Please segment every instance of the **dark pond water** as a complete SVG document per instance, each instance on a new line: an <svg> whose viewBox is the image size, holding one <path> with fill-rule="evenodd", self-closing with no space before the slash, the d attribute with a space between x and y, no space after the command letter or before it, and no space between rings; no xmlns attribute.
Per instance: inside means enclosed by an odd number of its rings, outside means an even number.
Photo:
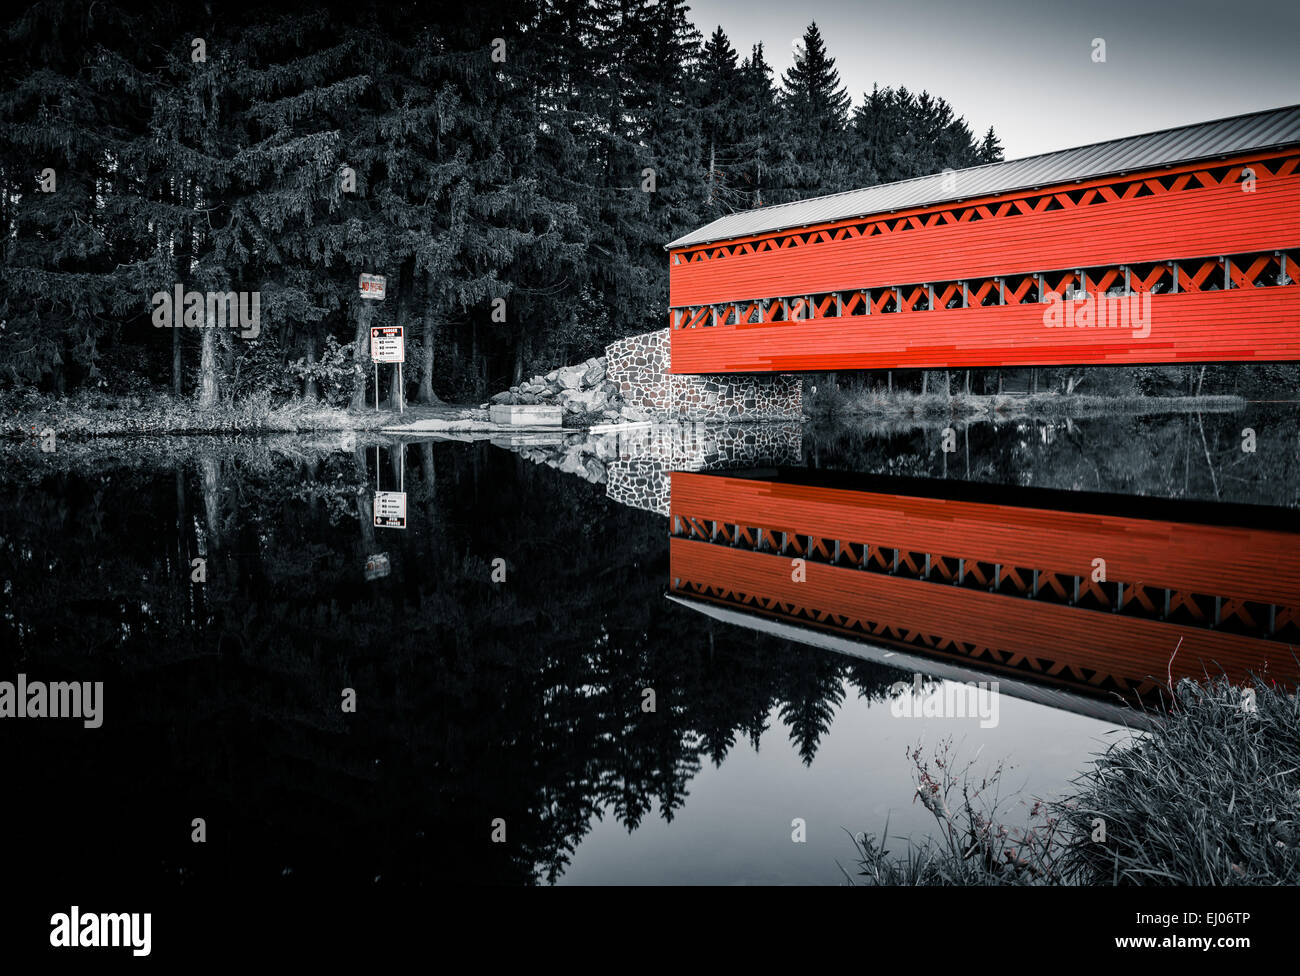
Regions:
<svg viewBox="0 0 1300 976"><path fill-rule="evenodd" d="M1300 502L1295 409L1264 405L1230 415L914 427L702 429L515 443L176 440L5 447L0 523L0 681L103 681L101 727L53 717L0 720L6 782L21 785L0 808L11 872L87 880L114 877L160 886L458 883L839 883L854 854L849 831L922 836L930 815L914 802L910 747L952 737L957 754L983 771L1005 762L1003 793L1052 797L1129 722L1151 668L1098 652L1086 635L1128 625L1138 645L1155 626L1196 641L1224 640L1223 660L1242 664L1290 637L1289 587L1255 567L1251 547L1277 544ZM1104 587L1051 595L1021 526L1132 517L1169 521L1190 550L1214 548L1225 582L1188 583L1167 609L1144 576L1116 608ZM916 673L931 692L958 681L1000 680L996 716L897 715ZM971 523L920 553L924 522L937 499ZM405 491L405 528L375 527L375 489ZM807 556L807 599L777 594L799 554ZM1246 617L1204 600L1235 594ZM205 819L206 843L192 843L193 818ZM1242 451L1244 427L1255 430L1255 451ZM764 543L764 528L794 531Z"/></svg>

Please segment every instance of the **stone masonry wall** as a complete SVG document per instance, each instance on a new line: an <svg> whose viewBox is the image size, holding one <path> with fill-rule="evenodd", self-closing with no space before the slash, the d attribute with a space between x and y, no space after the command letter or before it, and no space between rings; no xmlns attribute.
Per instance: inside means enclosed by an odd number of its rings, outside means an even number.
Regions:
<svg viewBox="0 0 1300 976"><path fill-rule="evenodd" d="M795 422L735 425L673 424L595 434L588 432L563 435L549 443L531 443L526 439L493 441L536 463L542 463L595 483L605 483L607 496L619 503L668 516L670 508L672 471L732 470L748 467L799 464L802 453L802 424Z"/></svg>
<svg viewBox="0 0 1300 976"><path fill-rule="evenodd" d="M800 419L802 415L802 380L797 375L751 375L745 374L675 375L670 373L670 331L665 329L619 340L606 347L607 377L625 403L648 411L654 420L667 420L744 422Z"/></svg>

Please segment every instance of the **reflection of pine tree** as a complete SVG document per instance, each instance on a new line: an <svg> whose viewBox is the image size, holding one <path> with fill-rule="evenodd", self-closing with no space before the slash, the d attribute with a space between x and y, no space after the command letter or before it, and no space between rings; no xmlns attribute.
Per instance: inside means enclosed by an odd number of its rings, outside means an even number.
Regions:
<svg viewBox="0 0 1300 976"><path fill-rule="evenodd" d="M811 765L821 738L828 731L836 710L843 701L845 664L840 658L808 651L796 654L788 661L785 677L781 687L782 703L780 709L781 719L790 726L791 740L796 746L805 765Z"/></svg>

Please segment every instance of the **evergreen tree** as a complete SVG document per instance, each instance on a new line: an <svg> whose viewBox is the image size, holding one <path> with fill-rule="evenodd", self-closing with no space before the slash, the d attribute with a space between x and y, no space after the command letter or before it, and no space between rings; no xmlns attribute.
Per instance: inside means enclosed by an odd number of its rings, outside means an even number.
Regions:
<svg viewBox="0 0 1300 976"><path fill-rule="evenodd" d="M990 126L981 142L977 151L977 155L979 163L991 163L1003 161L1003 148L995 133L993 126Z"/></svg>
<svg viewBox="0 0 1300 976"><path fill-rule="evenodd" d="M813 21L804 33L801 46L796 52L794 65L783 76L780 97L787 163L791 177L780 194L784 201L808 195L831 193L850 188L852 171L848 163L845 133L851 101L839 78L834 59L828 55L819 27Z"/></svg>

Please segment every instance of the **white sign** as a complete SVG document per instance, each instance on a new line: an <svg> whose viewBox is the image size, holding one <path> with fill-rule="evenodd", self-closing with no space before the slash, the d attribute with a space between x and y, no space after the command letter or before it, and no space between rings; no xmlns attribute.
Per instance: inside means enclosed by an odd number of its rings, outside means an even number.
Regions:
<svg viewBox="0 0 1300 976"><path fill-rule="evenodd" d="M391 561L386 552L368 556L364 571L365 579L369 581L388 576L391 570Z"/></svg>
<svg viewBox="0 0 1300 976"><path fill-rule="evenodd" d="M385 276L362 273L359 282L360 297L364 299L382 300L385 298L386 280Z"/></svg>
<svg viewBox="0 0 1300 976"><path fill-rule="evenodd" d="M404 363L404 326L383 326L370 328L371 353L372 360L377 363L381 362Z"/></svg>
<svg viewBox="0 0 1300 976"><path fill-rule="evenodd" d="M388 527L405 529L407 525L406 506L406 492L377 491L374 494L373 517L374 527Z"/></svg>

